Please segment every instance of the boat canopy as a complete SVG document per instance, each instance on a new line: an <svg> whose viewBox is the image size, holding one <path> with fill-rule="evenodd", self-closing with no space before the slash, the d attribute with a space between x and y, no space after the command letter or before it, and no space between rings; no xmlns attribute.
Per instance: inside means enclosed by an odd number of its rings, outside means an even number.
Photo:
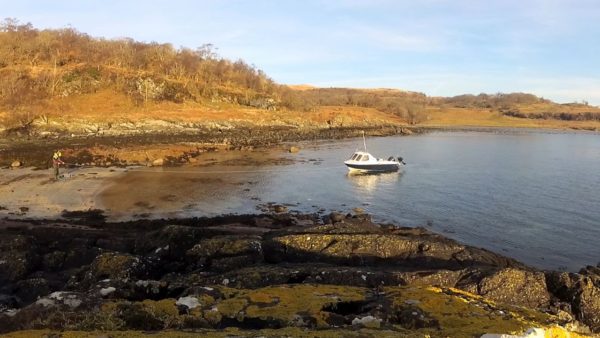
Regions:
<svg viewBox="0 0 600 338"><path fill-rule="evenodd" d="M350 159L350 160L359 161L367 161L372 157L367 153L361 152L357 152L353 154L353 155Z"/></svg>

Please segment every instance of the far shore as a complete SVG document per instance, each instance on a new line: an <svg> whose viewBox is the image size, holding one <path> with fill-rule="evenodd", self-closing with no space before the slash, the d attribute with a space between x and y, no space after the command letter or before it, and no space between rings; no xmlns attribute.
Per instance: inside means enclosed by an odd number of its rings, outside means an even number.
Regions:
<svg viewBox="0 0 600 338"><path fill-rule="evenodd" d="M16 160L20 166L46 168L50 166L49 157L54 150L61 149L70 162L82 165L105 167L113 165L124 167L135 165L148 165L157 160L162 160L168 165L177 165L183 163L203 152L232 150L241 151L257 149L288 149L298 142L314 140L330 140L359 137L364 133L368 136L412 135L437 131L467 131L488 132L509 131L563 133L598 133L600 128L593 126L588 127L541 125L452 125L429 123L411 126L394 125L380 126L356 126L329 128L315 128L303 129L283 127L244 127L229 129L198 129L194 131L153 131L155 132L93 135L82 134L45 136L35 135L26 136L6 135L0 138L0 167L10 167Z"/></svg>

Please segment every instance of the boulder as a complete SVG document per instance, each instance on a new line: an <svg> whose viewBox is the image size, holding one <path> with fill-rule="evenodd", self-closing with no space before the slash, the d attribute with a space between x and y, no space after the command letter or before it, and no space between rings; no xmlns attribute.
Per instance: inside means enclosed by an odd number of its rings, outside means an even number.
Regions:
<svg viewBox="0 0 600 338"><path fill-rule="evenodd" d="M412 135L413 133L413 131L407 128L401 128L400 131L401 134L408 135Z"/></svg>
<svg viewBox="0 0 600 338"><path fill-rule="evenodd" d="M340 222L342 222L346 217L342 213L336 212L331 212L329 215L329 221L333 224Z"/></svg>
<svg viewBox="0 0 600 338"><path fill-rule="evenodd" d="M356 214L364 214L365 212L365 210L364 209L359 207L356 207L352 209Z"/></svg>
<svg viewBox="0 0 600 338"><path fill-rule="evenodd" d="M186 253L188 261L194 261L202 267L213 270L220 271L228 271L250 265L263 260L261 237L257 236L249 236L245 237L233 236L220 236L215 238L203 239Z"/></svg>
<svg viewBox="0 0 600 338"><path fill-rule="evenodd" d="M288 208L286 206L280 205L273 205L272 210L276 213L283 213L288 211Z"/></svg>
<svg viewBox="0 0 600 338"><path fill-rule="evenodd" d="M17 235L3 234L0 238L0 282L5 281L16 281L24 278L35 269L39 262L39 258L35 251L36 247L32 238L21 235Z"/></svg>
<svg viewBox="0 0 600 338"><path fill-rule="evenodd" d="M162 158L158 159L152 161L152 166L163 166L165 162L166 161Z"/></svg>
<svg viewBox="0 0 600 338"><path fill-rule="evenodd" d="M555 295L558 299L571 305L572 312L578 320L589 326L592 331L597 333L600 332L600 282L596 279L594 274L590 275L579 274L563 272L547 272L546 277L549 291Z"/></svg>
<svg viewBox="0 0 600 338"><path fill-rule="evenodd" d="M572 306L575 313L579 320L589 326L592 331L597 333L600 332L600 287L592 282L590 278L585 278L578 284L581 291L574 300Z"/></svg>
<svg viewBox="0 0 600 338"><path fill-rule="evenodd" d="M513 268L506 268L497 271L489 275L482 278L478 283L469 285L462 285L462 289L498 302L523 306L534 308L543 308L549 306L550 302L550 295L548 292L544 273L539 271L532 271Z"/></svg>
<svg viewBox="0 0 600 338"><path fill-rule="evenodd" d="M235 256L254 253L258 254L262 254L261 237L257 236L240 237L234 236L220 236L215 238L203 239L191 249L188 251L188 255L199 257L212 257Z"/></svg>
<svg viewBox="0 0 600 338"><path fill-rule="evenodd" d="M439 321L431 316L426 312L421 309L417 306L409 304L409 305L399 307L395 310L395 314L392 318L393 321L399 323L403 327L410 330L414 330L424 328L432 328L439 329L440 327Z"/></svg>
<svg viewBox="0 0 600 338"><path fill-rule="evenodd" d="M22 162L17 160L15 162L14 160L11 164L11 168L16 168L22 166Z"/></svg>
<svg viewBox="0 0 600 338"><path fill-rule="evenodd" d="M90 319L94 318L100 304L98 297L92 296L84 293L72 292L55 292L40 298L33 303L8 316L3 316L0 312L0 332L4 332L11 331L55 327L76 329L78 328L82 329L87 325L82 322L82 314L85 314L85 318Z"/></svg>
<svg viewBox="0 0 600 338"><path fill-rule="evenodd" d="M335 226L323 226L319 228L309 228L301 233L283 233L269 238L263 242L266 259L275 262L287 261L300 262L323 262L348 265L411 267L418 267L422 269L460 269L473 266L496 267L523 266L516 261L485 250L463 245L453 240L428 232L423 229L417 231L408 229L386 230L373 226L370 222L356 218L356 224L343 216L334 213L330 218L337 219L344 217L344 221L336 223ZM363 223L371 224L367 227Z"/></svg>
<svg viewBox="0 0 600 338"><path fill-rule="evenodd" d="M19 299L21 305L28 304L50 293L52 287L46 279L42 278L32 278L18 281L15 288L14 293Z"/></svg>
<svg viewBox="0 0 600 338"><path fill-rule="evenodd" d="M135 244L135 252L142 254L154 253L158 256L176 260L185 257L186 252L194 246L202 238L206 236L207 231L201 228L181 225L167 225L159 230L147 234L138 238Z"/></svg>
<svg viewBox="0 0 600 338"><path fill-rule="evenodd" d="M51 271L57 271L63 267L65 262L66 257L66 253L62 251L54 251L43 255L42 260L42 266L44 270Z"/></svg>
<svg viewBox="0 0 600 338"><path fill-rule="evenodd" d="M298 153L300 150L300 148L296 146L291 146L289 149L289 153Z"/></svg>
<svg viewBox="0 0 600 338"><path fill-rule="evenodd" d="M157 267L160 263L158 260L153 260L149 257L140 257L128 254L116 253L105 253L96 257L96 258L89 268L89 271L84 278L87 283L91 285L98 281L107 279L114 280L125 280L146 278L150 278L155 275Z"/></svg>

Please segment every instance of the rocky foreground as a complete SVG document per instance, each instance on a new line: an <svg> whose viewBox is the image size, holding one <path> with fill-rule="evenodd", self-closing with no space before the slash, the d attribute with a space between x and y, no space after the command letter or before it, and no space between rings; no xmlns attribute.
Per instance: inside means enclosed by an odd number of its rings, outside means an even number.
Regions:
<svg viewBox="0 0 600 338"><path fill-rule="evenodd" d="M364 337L425 336L473 337L489 333L521 333L532 327L589 334L600 332L600 267L588 267L577 273L539 271L514 260L482 249L466 246L422 228L401 228L373 223L368 215L333 213L322 219L316 216L282 213L214 218L107 223L100 211L64 213L65 219L58 221L0 221L0 332L12 337L47 336L58 330L64 335L97 337L100 330L104 336L123 337L154 335L180 337L201 333L206 336L300 336L323 337L350 336Z"/></svg>

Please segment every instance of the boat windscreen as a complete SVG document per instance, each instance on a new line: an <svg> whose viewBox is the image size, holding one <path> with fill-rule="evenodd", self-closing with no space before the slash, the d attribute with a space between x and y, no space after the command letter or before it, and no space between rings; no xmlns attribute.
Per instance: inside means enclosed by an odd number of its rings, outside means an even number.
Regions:
<svg viewBox="0 0 600 338"><path fill-rule="evenodd" d="M361 161L368 161L369 159L369 155L363 155L362 159L359 160Z"/></svg>

